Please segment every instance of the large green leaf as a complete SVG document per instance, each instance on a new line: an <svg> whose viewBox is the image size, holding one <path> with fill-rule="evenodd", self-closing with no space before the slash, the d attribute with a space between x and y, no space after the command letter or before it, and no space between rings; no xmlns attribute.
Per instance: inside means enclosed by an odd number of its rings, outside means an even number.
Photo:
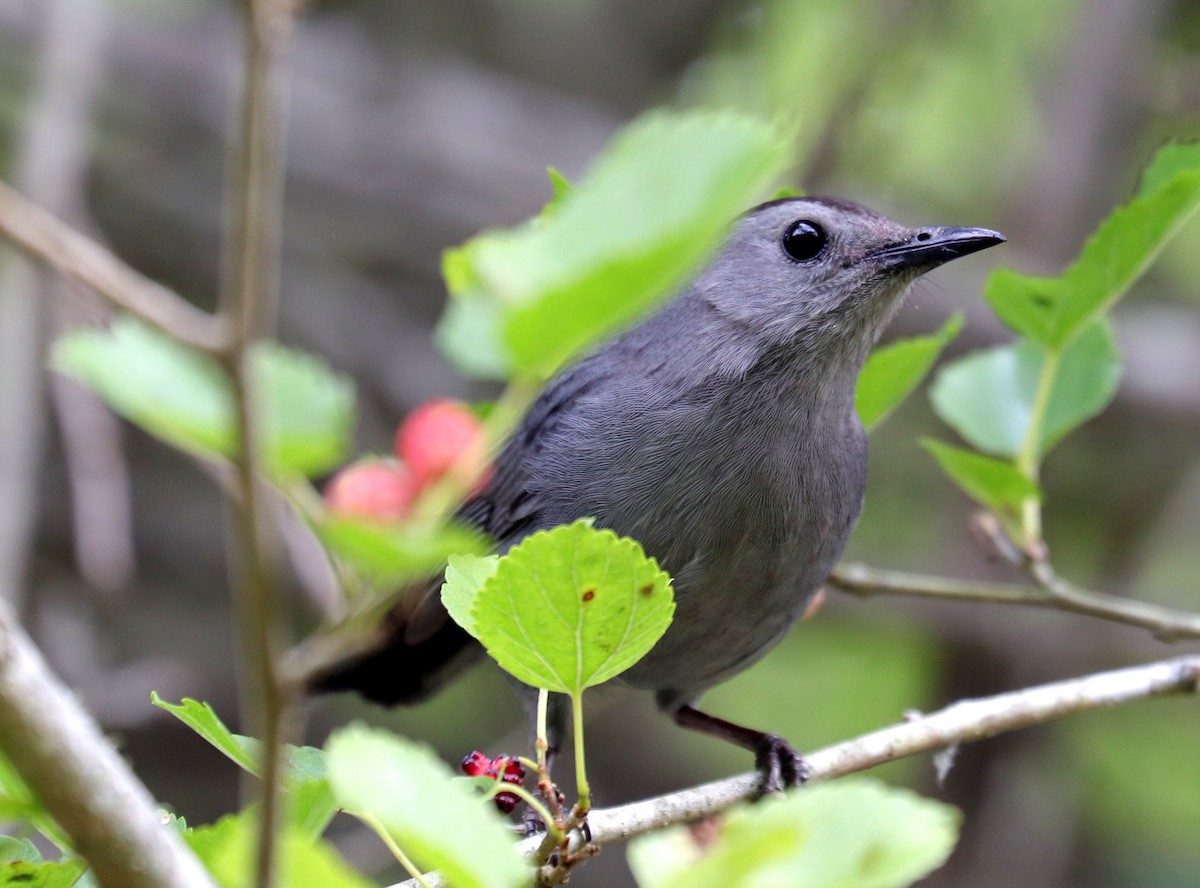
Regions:
<svg viewBox="0 0 1200 888"><path fill-rule="evenodd" d="M1001 457L1016 457L1029 432L1039 382L1047 356L1046 348L1028 339L1016 343L976 352L942 368L929 392L938 415L976 448ZM1067 433L1103 409L1115 393L1121 365L1108 321L1100 318L1065 348L1059 361L1042 428L1040 452L1044 453Z"/></svg>
<svg viewBox="0 0 1200 888"><path fill-rule="evenodd" d="M107 329L78 329L58 340L51 355L54 368L77 378L98 393L113 410L178 448L206 458L231 457L239 443L231 384L217 362L130 318L119 318ZM335 373L314 357L265 342L254 346L251 356L251 371L260 408L261 452L265 470L276 475L317 475L339 464L347 453L354 420L354 390L351 381Z"/></svg>
<svg viewBox="0 0 1200 888"><path fill-rule="evenodd" d="M1078 259L1057 279L1024 276L1006 269L990 277L985 294L996 313L1014 330L1047 346L1064 346L1115 303L1149 267L1170 239L1200 206L1200 143L1175 144L1163 147L1149 165L1137 195L1125 205L1113 211L1085 245Z"/></svg>
<svg viewBox="0 0 1200 888"><path fill-rule="evenodd" d="M536 687L576 695L619 674L642 658L666 631L675 610L670 578L635 541L593 527L590 518L572 524L532 534L503 556L475 599L472 611L474 632L493 658L517 679Z"/></svg>
<svg viewBox="0 0 1200 888"><path fill-rule="evenodd" d="M531 883L532 871L519 854L514 841L494 806L482 804L470 788L457 783L451 770L426 746L362 725L352 725L333 734L327 745L329 776L337 799L350 813L371 818L383 826L398 846L424 869L438 869L455 888L514 888Z"/></svg>
<svg viewBox="0 0 1200 888"><path fill-rule="evenodd" d="M257 809L251 808L234 815L228 815L212 825L195 828L184 833L185 840L222 888L250 888L254 883L254 865L258 840L258 824ZM297 829L285 827L278 837L278 870L275 883L276 888L374 888L374 883L347 865L331 845Z"/></svg>
<svg viewBox="0 0 1200 888"><path fill-rule="evenodd" d="M624 128L578 186L557 191L552 211L516 229L487 232L446 253L442 270L453 299L439 328L439 342L450 357L465 371L485 375L510 375L520 372L546 376L572 352L634 316L675 287L712 251L730 221L755 201L789 162L789 141L774 124L749 115L714 111L652 112Z"/></svg>
<svg viewBox="0 0 1200 888"><path fill-rule="evenodd" d="M955 314L934 334L900 340L877 349L871 354L858 379L856 390L856 407L860 420L868 431L873 430L914 390L931 368L942 350L958 334L962 324L962 316Z"/></svg>
<svg viewBox="0 0 1200 888"><path fill-rule="evenodd" d="M1027 498L1041 496L1037 485L1023 475L1013 464L971 451L953 447L931 439L922 439L922 445L934 456L945 473L966 493L980 503L999 513L1010 513L1016 511Z"/></svg>
<svg viewBox="0 0 1200 888"><path fill-rule="evenodd" d="M957 840L959 812L950 806L869 780L859 779L809 787L802 791L733 810L724 820L715 840L703 849L689 844L688 827L676 827L633 840L628 855L639 885L646 888L772 888L795 885L805 888L904 888L943 864Z"/></svg>

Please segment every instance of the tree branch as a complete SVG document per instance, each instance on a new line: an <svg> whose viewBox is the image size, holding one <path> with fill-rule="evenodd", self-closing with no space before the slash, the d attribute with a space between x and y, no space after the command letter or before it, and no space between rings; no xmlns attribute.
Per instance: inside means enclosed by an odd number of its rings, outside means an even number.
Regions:
<svg viewBox="0 0 1200 888"><path fill-rule="evenodd" d="M860 564L843 564L834 569L827 584L841 591L865 597L881 594L893 594L936 599L1023 605L1079 614L1146 629L1164 641L1200 639L1200 615L1079 588L1058 577L1046 562L1030 562L1029 571L1039 585L1028 585L981 582L876 569Z"/></svg>
<svg viewBox="0 0 1200 888"><path fill-rule="evenodd" d="M1200 654L1085 676L979 699L960 701L930 715L915 714L903 722L805 756L814 780L829 779L868 769L884 763L966 742L972 742L1073 715L1144 699L1179 694L1200 694ZM758 790L759 774L750 773L614 808L592 810L588 818L592 841L600 846L625 840L661 827L690 822L721 812L736 803L752 799ZM520 842L521 853L531 857L540 843L541 835ZM446 885L436 873L425 876L432 886ZM575 849L584 843L577 832L570 841ZM416 883L408 881L391 888L415 888Z"/></svg>
<svg viewBox="0 0 1200 888"><path fill-rule="evenodd" d="M30 257L94 292L111 304L190 346L209 353L217 353L227 346L226 326L219 319L196 308L171 290L145 277L95 242L76 231L30 201L0 181L0 234Z"/></svg>
<svg viewBox="0 0 1200 888"><path fill-rule="evenodd" d="M214 884L177 834L167 829L156 815L156 804L91 718L52 674L6 604L0 603L0 749L71 839L74 848L93 868L101 885L125 888L214 888Z"/></svg>

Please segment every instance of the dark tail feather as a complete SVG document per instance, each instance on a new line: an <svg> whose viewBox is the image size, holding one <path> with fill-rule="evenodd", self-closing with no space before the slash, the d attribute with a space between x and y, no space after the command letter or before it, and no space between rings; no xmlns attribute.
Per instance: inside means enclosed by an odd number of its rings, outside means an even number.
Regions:
<svg viewBox="0 0 1200 888"><path fill-rule="evenodd" d="M418 703L436 692L461 671L478 660L483 651L479 644L447 616L438 628L414 643L406 639L407 622L398 618L394 611L380 631L377 642L368 650L322 668L308 678L308 690L314 693L352 690L373 701L389 706Z"/></svg>

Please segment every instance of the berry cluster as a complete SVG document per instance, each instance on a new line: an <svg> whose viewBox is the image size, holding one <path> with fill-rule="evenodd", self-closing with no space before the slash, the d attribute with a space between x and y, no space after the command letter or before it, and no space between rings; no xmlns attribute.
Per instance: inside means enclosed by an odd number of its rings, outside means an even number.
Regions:
<svg viewBox="0 0 1200 888"><path fill-rule="evenodd" d="M395 459L371 457L360 460L340 470L324 490L325 505L332 514L389 523L401 522L411 514L414 503L425 489L451 473L466 483L485 474L486 441L480 420L464 403L447 399L437 399L425 403L409 414L397 429L394 443Z"/></svg>
<svg viewBox="0 0 1200 888"><path fill-rule="evenodd" d="M477 749L463 758L461 765L462 772L469 776L484 776L495 780L498 776L505 783L516 785L524 784L525 771L519 760L514 757L502 755L492 759ZM519 798L512 792L503 791L494 795L494 801L501 812L509 813L518 805Z"/></svg>

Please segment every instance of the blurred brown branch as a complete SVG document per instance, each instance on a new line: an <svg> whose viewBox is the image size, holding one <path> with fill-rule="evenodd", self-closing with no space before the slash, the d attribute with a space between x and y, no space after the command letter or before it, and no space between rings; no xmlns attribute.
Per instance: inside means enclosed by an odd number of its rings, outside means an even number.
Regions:
<svg viewBox="0 0 1200 888"><path fill-rule="evenodd" d="M1178 694L1200 694L1200 654L1110 671L973 700L963 700L928 715L914 713L903 722L805 756L815 780L830 779L865 770L884 763L1049 722L1073 715L1139 700ZM760 775L751 773L608 809L593 810L588 817L591 841L600 846L622 841L662 827L692 822L718 813L757 794ZM542 837L536 835L519 844L526 856L534 854ZM446 884L434 873L425 876L434 887ZM571 846L582 847L582 835L574 833ZM392 888L416 888L416 881L407 881Z"/></svg>

